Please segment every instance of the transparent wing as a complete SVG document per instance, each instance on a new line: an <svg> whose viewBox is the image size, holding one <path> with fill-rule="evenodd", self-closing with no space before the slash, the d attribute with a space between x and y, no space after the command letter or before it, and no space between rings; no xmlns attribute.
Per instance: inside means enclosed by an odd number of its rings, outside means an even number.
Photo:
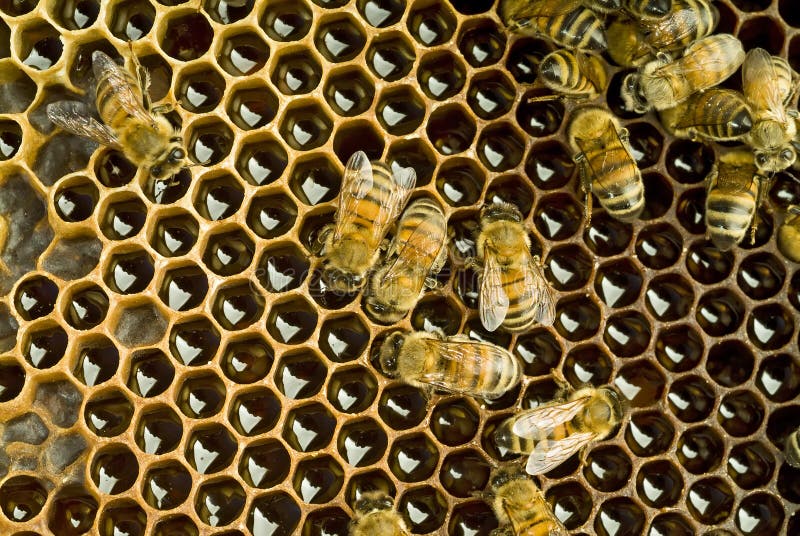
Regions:
<svg viewBox="0 0 800 536"><path fill-rule="evenodd" d="M394 245L391 249L397 252L396 258L385 274L383 284L392 281L402 275L417 275L423 278L429 273L440 251L444 246L445 235L443 231L440 236L432 236L418 225L414 229L410 236L400 245ZM442 221L442 229L447 225Z"/></svg>
<svg viewBox="0 0 800 536"><path fill-rule="evenodd" d="M372 166L367 155L362 151L356 151L349 159L346 165L341 187L338 198L338 206L335 219L334 238L338 240L341 236L343 230L348 228L355 217L357 204L372 190L373 182Z"/></svg>
<svg viewBox="0 0 800 536"><path fill-rule="evenodd" d="M509 309L509 298L503 287L501 275L501 268L493 253L487 250L484 263L484 270L482 276L479 299L479 313L482 324L490 332L495 331L505 319Z"/></svg>
<svg viewBox="0 0 800 536"><path fill-rule="evenodd" d="M557 426L568 422L580 412L589 397L582 397L571 401L550 403L521 412L516 416L512 428L512 432L521 437L535 439L546 436Z"/></svg>
<svg viewBox="0 0 800 536"><path fill-rule="evenodd" d="M529 457L526 466L526 472L531 475L539 475L547 472L553 469L565 461L571 456L589 443L595 438L595 434L590 432L581 432L571 434L564 438L556 440L545 440L538 442Z"/></svg>
<svg viewBox="0 0 800 536"><path fill-rule="evenodd" d="M783 103L781 88L771 55L765 49L757 48L748 51L742 68L743 92L748 102L760 111L766 112L776 120L781 121L788 119Z"/></svg>
<svg viewBox="0 0 800 536"><path fill-rule="evenodd" d="M531 257L528 263L528 268L525 272L525 286L532 295L535 309L535 313L534 317L539 324L548 326L553 324L556 315L555 296L553 291L545 277L542 266L538 260Z"/></svg>
<svg viewBox="0 0 800 536"><path fill-rule="evenodd" d="M98 82L105 80L113 89L115 100L128 114L142 122L153 123L153 118L144 107L143 102L142 91L137 80L129 73L116 63L106 54L98 50L93 53L92 58L94 74Z"/></svg>
<svg viewBox="0 0 800 536"><path fill-rule="evenodd" d="M686 48L682 57L657 69L667 76L675 72L680 73L684 76L696 73L703 73L703 78L713 82L731 75L738 69L745 56L740 42L735 37L725 34L719 34L700 40L696 41ZM736 61L732 60L733 55L730 50L725 54L721 54L718 50L738 48L740 59Z"/></svg>
<svg viewBox="0 0 800 536"><path fill-rule="evenodd" d="M93 118L91 109L84 103L76 101L58 101L47 106L47 116L55 124L70 132L108 146L119 147L119 140L113 131L109 127Z"/></svg>
<svg viewBox="0 0 800 536"><path fill-rule="evenodd" d="M420 381L453 392L468 394L473 393L454 387L457 383L456 379L452 377L452 371L457 370L461 376L468 375L474 377L482 375L486 361L505 360L507 356L503 350L494 345L477 341L452 338L448 340L434 339L427 339L426 343L431 346L433 353L439 356L440 363L436 370L420 376Z"/></svg>

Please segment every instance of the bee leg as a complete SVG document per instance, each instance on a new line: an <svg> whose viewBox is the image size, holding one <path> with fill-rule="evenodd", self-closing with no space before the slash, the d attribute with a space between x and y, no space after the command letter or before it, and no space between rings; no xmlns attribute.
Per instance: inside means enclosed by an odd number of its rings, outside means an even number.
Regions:
<svg viewBox="0 0 800 536"><path fill-rule="evenodd" d="M311 243L310 245L311 249L311 252L318 256L322 255L325 245L327 238L334 228L333 224L328 224L320 229L317 235Z"/></svg>
<svg viewBox="0 0 800 536"><path fill-rule="evenodd" d="M139 82L142 95L143 105L146 110L150 110L152 104L149 93L149 88L151 84L151 80L149 72L140 62L137 55L134 53L132 41L128 41L129 49L132 62L133 62L135 73Z"/></svg>
<svg viewBox="0 0 800 536"><path fill-rule="evenodd" d="M585 194L586 198L585 205L585 218L587 227L591 224L592 206L592 191L591 180L586 170L586 155L582 152L575 155L574 160L579 166L581 185L582 190Z"/></svg>
<svg viewBox="0 0 800 536"><path fill-rule="evenodd" d="M552 94L550 95L544 95L536 97L530 97L525 101L528 103L538 102L542 102L556 100L561 100L566 98L566 96L557 94Z"/></svg>
<svg viewBox="0 0 800 536"><path fill-rule="evenodd" d="M165 103L153 107L149 110L154 114L163 115L171 112L175 109L175 105L171 103Z"/></svg>

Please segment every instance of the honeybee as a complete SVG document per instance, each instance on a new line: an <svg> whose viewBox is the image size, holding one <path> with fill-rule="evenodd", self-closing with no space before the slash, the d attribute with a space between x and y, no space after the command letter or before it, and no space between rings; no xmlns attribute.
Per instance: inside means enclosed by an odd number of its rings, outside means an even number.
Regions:
<svg viewBox="0 0 800 536"><path fill-rule="evenodd" d="M668 54L658 53L656 59L644 65L638 73L631 73L624 79L621 94L625 107L638 113L643 113L651 109L662 110L673 107L686 100L694 93L716 86L735 72L744 60L745 56L741 42L732 34L717 34L692 43L685 51L683 56L674 62Z"/></svg>
<svg viewBox="0 0 800 536"><path fill-rule="evenodd" d="M784 456L787 463L791 466L796 468L800 468L800 429L796 430L787 437L784 449Z"/></svg>
<svg viewBox="0 0 800 536"><path fill-rule="evenodd" d="M586 195L586 220L590 221L592 209L592 193L596 194L601 204L610 215L622 221L633 221L639 216L644 208L644 186L640 172L632 155L628 140L628 133L611 113L600 107L584 107L575 110L567 129L567 135L572 148L575 152L574 158L579 167L582 187Z"/></svg>
<svg viewBox="0 0 800 536"><path fill-rule="evenodd" d="M60 101L48 104L47 115L53 123L73 133L122 151L126 158L136 165L148 169L150 176L157 180L169 179L185 166L186 153L182 145L182 137L162 113L165 107L152 107L147 92L150 77L135 59L140 77L139 81L129 72L117 64L105 53L99 50L92 53L92 68L96 80L95 101L97 112L102 122L95 119L89 106L82 102L74 101Z"/></svg>
<svg viewBox="0 0 800 536"><path fill-rule="evenodd" d="M712 88L703 92L694 94L676 107L665 110L660 113L661 122L674 136L693 139L699 138L716 141L722 141L738 139L747 134L753 126L753 120L751 111L742 94L736 91L727 89Z"/></svg>
<svg viewBox="0 0 800 536"><path fill-rule="evenodd" d="M530 241L520 211L513 205L506 203L494 203L483 208L480 217L480 230L476 243L478 259L483 265L479 295L479 313L482 324L489 331L494 331L499 327L511 332L523 331L537 322L546 325L552 324L555 316L555 297L545 277L540 259L530 253Z"/></svg>
<svg viewBox="0 0 800 536"><path fill-rule="evenodd" d="M386 254L386 259L371 276L365 300L365 307L370 316L382 323L394 323L404 317L414 306L422 293L425 286L433 286L433 281L429 278L430 274L438 273L446 260L447 252L445 245L447 234L447 224L445 215L437 202L429 198L420 198L409 204L399 222L396 234Z"/></svg>
<svg viewBox="0 0 800 536"><path fill-rule="evenodd" d="M512 452L529 455L526 466L527 473L534 475L543 474L558 466L584 447L595 441L602 440L612 433L623 417L623 408L617 393L612 387L593 388L589 387L575 391L565 400L554 401L535 408L521 411L504 421L497 427L494 437L498 446Z"/></svg>
<svg viewBox="0 0 800 536"><path fill-rule="evenodd" d="M590 8L602 13L612 13L623 10L637 17L652 18L660 18L666 16L670 11L672 4L672 0L583 0L585 5Z"/></svg>
<svg viewBox="0 0 800 536"><path fill-rule="evenodd" d="M657 19L643 19L639 21L644 31L645 41L653 51L672 52L680 50L699 40L711 35L719 21L719 11L709 0L673 0L671 8L667 16Z"/></svg>
<svg viewBox="0 0 800 536"><path fill-rule="evenodd" d="M602 22L596 13L584 5L581 0L501 0L498 10L501 18L510 31L528 35L543 36L566 48L602 51L607 47L606 37Z"/></svg>
<svg viewBox="0 0 800 536"><path fill-rule="evenodd" d="M705 221L708 235L716 246L722 251L726 251L741 242L751 225L755 228L754 218L766 187L764 183L768 179L760 174L754 163L753 153L744 148L739 148L720 155L719 164L715 164L708 176L707 192L705 212Z"/></svg>
<svg viewBox="0 0 800 536"><path fill-rule="evenodd" d="M787 209L787 213L786 218L780 226L778 230L776 242L779 249L784 256L791 261L800 263L800 206L796 205L790 205ZM800 465L800 457L798 462Z"/></svg>
<svg viewBox="0 0 800 536"><path fill-rule="evenodd" d="M355 515L349 526L349 536L410 536L409 532L402 517L394 510L394 500L381 491L365 492L356 502L353 508Z"/></svg>
<svg viewBox="0 0 800 536"><path fill-rule="evenodd" d="M488 400L497 399L520 383L522 376L521 366L516 358L505 349L489 343L474 341L463 335L447 337L442 333L414 332L410 333L394 332L387 337L379 351L379 361L384 372L391 377L397 377L414 386L441 389L449 392L465 394Z"/></svg>
<svg viewBox="0 0 800 536"><path fill-rule="evenodd" d="M796 110L790 113L786 106L794 94L793 74L791 69L784 59L771 56L765 49L757 48L748 51L742 68L743 90L745 97L753 110L754 118L754 125L748 136L747 140L754 150L756 166L761 170L772 173L781 171L792 165L796 159L796 151L792 143L797 133L795 118Z"/></svg>
<svg viewBox="0 0 800 536"><path fill-rule="evenodd" d="M368 156L362 151L357 151L348 159L339 195L335 223L324 228L317 239L322 245L323 264L322 279L333 291L352 292L360 288L365 282L367 273L375 264L378 259L382 242L390 226L399 215L416 181L416 174L413 169L403 168L394 172L383 162L370 162Z"/></svg>
<svg viewBox="0 0 800 536"><path fill-rule="evenodd" d="M539 66L539 77L543 84L554 91L572 98L595 98L607 88L608 78L603 62L597 56L560 49L549 54L542 59Z"/></svg>
<svg viewBox="0 0 800 536"><path fill-rule="evenodd" d="M500 524L500 528L492 535L505 534L521 536L568 536L568 532L561 522L554 515L537 486L523 471L511 472L507 470L498 470L492 475L491 484L491 505Z"/></svg>

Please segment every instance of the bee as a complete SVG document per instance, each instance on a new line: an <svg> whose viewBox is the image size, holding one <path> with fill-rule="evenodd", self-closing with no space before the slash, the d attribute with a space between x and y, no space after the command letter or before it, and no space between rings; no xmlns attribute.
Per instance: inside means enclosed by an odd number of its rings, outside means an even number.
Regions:
<svg viewBox="0 0 800 536"><path fill-rule="evenodd" d="M565 400L557 400L532 409L520 411L504 421L497 427L494 437L497 445L511 452L529 455L526 466L527 473L534 475L543 474L558 466L584 447L595 441L601 440L609 436L621 421L623 416L623 408L617 392L612 387L590 388L576 390Z"/></svg>
<svg viewBox="0 0 800 536"><path fill-rule="evenodd" d="M772 57L765 49L757 48L748 51L742 67L743 92L754 113L754 125L748 136L748 142L754 150L756 164L760 170L773 173L781 171L792 165L797 158L796 151L792 143L797 133L795 118L796 111L790 113L786 106L794 94L793 72L783 58Z"/></svg>
<svg viewBox="0 0 800 536"><path fill-rule="evenodd" d="M652 59L652 48L648 45L639 25L625 17L619 17L612 21L607 28L608 46L607 51L612 60L618 65L626 67L638 67Z"/></svg>
<svg viewBox="0 0 800 536"><path fill-rule="evenodd" d="M480 230L476 243L478 259L483 266L479 294L479 311L482 324L489 331L494 331L499 327L511 332L522 332L536 322L546 325L552 324L555 316L555 297L545 278L542 265L538 256L532 256L530 252L530 241L520 211L513 205L506 203L494 203L483 208L480 217Z"/></svg>
<svg viewBox="0 0 800 536"><path fill-rule="evenodd" d="M785 220L779 227L776 240L778 248L785 257L794 262L800 262L800 206L796 205L790 205L787 209L787 215ZM800 454L798 457L798 464L800 464Z"/></svg>
<svg viewBox="0 0 800 536"><path fill-rule="evenodd" d="M732 34L717 34L692 43L685 51L683 57L673 61L670 56L664 53L658 53L656 59L642 66L638 73L630 73L623 81L621 95L626 108L641 114L651 109L662 110L673 107L686 100L694 93L716 86L733 74L744 61L745 55L741 42Z"/></svg>
<svg viewBox="0 0 800 536"><path fill-rule="evenodd" d="M355 503L353 508L355 515L349 526L349 536L372 536L376 535L387 536L410 536L409 532L402 517L394 510L394 500L381 491L365 492Z"/></svg>
<svg viewBox="0 0 800 536"><path fill-rule="evenodd" d="M387 337L379 351L379 361L382 369L389 377L397 377L414 386L441 389L449 392L465 394L488 400L497 399L520 383L522 376L521 366L516 358L505 349L489 343L475 341L463 335L447 337L442 333L414 332L410 333L394 332Z"/></svg>
<svg viewBox="0 0 800 536"><path fill-rule="evenodd" d="M599 12L608 14L620 11L624 11L636 17L651 18L660 18L665 16L669 13L672 6L672 0L583 0L586 7L593 9Z"/></svg>
<svg viewBox="0 0 800 536"><path fill-rule="evenodd" d="M507 470L499 470L492 475L491 484L491 505L500 524L499 535L505 533L520 536L568 536L568 532L561 522L554 515L537 486L523 471L511 472Z"/></svg>
<svg viewBox="0 0 800 536"><path fill-rule="evenodd" d="M403 168L393 173L384 162L370 162L368 156L362 151L357 151L348 159L339 195L335 223L324 228L316 241L323 246L319 250L324 257L322 279L334 291L351 292L358 290L366 282L366 274L377 262L383 240L391 225L399 215L416 181L416 174L412 168Z"/></svg>
<svg viewBox="0 0 800 536"><path fill-rule="evenodd" d="M639 216L644 208L644 186L641 174L632 155L628 140L628 133L611 113L600 107L584 107L575 110L567 130L568 139L575 153L574 159L579 166L582 187L586 195L586 219L590 222L592 207L592 193L596 194L601 204L610 215L622 221L633 221Z"/></svg>
<svg viewBox="0 0 800 536"><path fill-rule="evenodd" d="M597 56L560 49L549 54L542 59L539 66L539 77L543 84L554 91L572 98L584 98L593 99L606 89L608 82L608 76L602 61Z"/></svg>
<svg viewBox="0 0 800 536"><path fill-rule="evenodd" d="M167 107L152 107L148 95L149 76L135 58L139 79L116 63L105 53L99 50L92 53L92 68L96 80L95 101L97 112L102 122L95 119L89 106L82 102L74 101L60 101L48 104L47 115L53 123L75 134L122 151L126 158L137 166L146 168L154 179L163 180L174 176L185 164L186 153L182 145L183 140L179 133L162 113Z"/></svg>
<svg viewBox="0 0 800 536"><path fill-rule="evenodd" d="M396 233L386 255L386 259L371 276L365 301L365 308L374 319L387 324L396 322L405 316L414 306L421 295L425 286L434 286L434 281L428 276L439 272L447 258L447 250L445 246L447 235L447 224L445 215L437 202L429 198L420 198L409 204L399 222Z"/></svg>
<svg viewBox="0 0 800 536"><path fill-rule="evenodd" d="M723 141L740 139L748 133L753 126L752 113L743 95L739 92L727 89L712 88L706 91L694 94L676 107L665 110L660 113L662 124L676 137L695 139L699 138L714 141Z"/></svg>
<svg viewBox="0 0 800 536"><path fill-rule="evenodd" d="M642 19L638 22L642 26L646 44L654 51L675 52L684 49L694 42L711 35L719 22L719 10L708 0L673 0L671 9L666 17L655 19Z"/></svg>
<svg viewBox="0 0 800 536"><path fill-rule="evenodd" d="M602 22L596 13L584 5L581 0L501 0L498 9L502 20L510 31L530 35L545 37L566 48L599 51L605 50L607 46L606 37Z"/></svg>
<svg viewBox="0 0 800 536"><path fill-rule="evenodd" d="M784 456L787 463L791 466L796 468L800 468L800 429L797 429L787 437L784 449Z"/></svg>
<svg viewBox="0 0 800 536"><path fill-rule="evenodd" d="M756 212L766 188L765 183L767 178L759 174L752 154L748 149L740 148L720 155L719 164L715 164L707 178L707 193L705 211L705 221L708 234L715 245L722 251L726 251L742 241L748 230L753 224L753 234L755 230L754 220Z"/></svg>

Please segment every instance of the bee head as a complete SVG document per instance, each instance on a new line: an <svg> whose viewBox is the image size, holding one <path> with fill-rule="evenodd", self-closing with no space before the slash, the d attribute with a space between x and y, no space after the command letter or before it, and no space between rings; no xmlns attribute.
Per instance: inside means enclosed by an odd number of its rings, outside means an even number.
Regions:
<svg viewBox="0 0 800 536"><path fill-rule="evenodd" d="M754 153L756 166L762 171L773 172L780 172L793 165L797 158L797 153L792 145L786 145L776 152L770 151L755 151Z"/></svg>
<svg viewBox="0 0 800 536"><path fill-rule="evenodd" d="M384 341L380 349L379 358L380 364L382 369L385 374L391 377L395 377L397 373L398 363L398 355L405 341L406 335L401 332L393 332Z"/></svg>
<svg viewBox="0 0 800 536"><path fill-rule="evenodd" d="M481 212L481 220L485 222L502 221L522 222L522 215L518 208L511 203L497 202L483 208Z"/></svg>
<svg viewBox="0 0 800 536"><path fill-rule="evenodd" d="M623 80L620 94L623 102L623 107L626 111L638 113L645 113L647 110L647 102L642 90L640 82L640 76L636 73L629 73Z"/></svg>
<svg viewBox="0 0 800 536"><path fill-rule="evenodd" d="M364 282L364 278L362 275L342 270L334 266L326 259L323 264L322 278L325 284L335 291L348 292L352 292L360 288Z"/></svg>
<svg viewBox="0 0 800 536"><path fill-rule="evenodd" d="M405 313L405 312L392 305L392 304L378 299L374 296L370 295L365 300L364 304L367 311L373 319L385 324L392 324L402 319Z"/></svg>
<svg viewBox="0 0 800 536"><path fill-rule="evenodd" d="M150 169L150 175L155 179L163 179L175 175L180 169L184 167L184 163L186 156L185 150L180 146L172 145L171 148L164 152L160 158ZM179 142L181 138L173 138L173 141Z"/></svg>
<svg viewBox="0 0 800 536"><path fill-rule="evenodd" d="M354 504L354 510L364 515L376 511L380 511L391 510L393 507L393 499L381 491L372 491L363 493Z"/></svg>

